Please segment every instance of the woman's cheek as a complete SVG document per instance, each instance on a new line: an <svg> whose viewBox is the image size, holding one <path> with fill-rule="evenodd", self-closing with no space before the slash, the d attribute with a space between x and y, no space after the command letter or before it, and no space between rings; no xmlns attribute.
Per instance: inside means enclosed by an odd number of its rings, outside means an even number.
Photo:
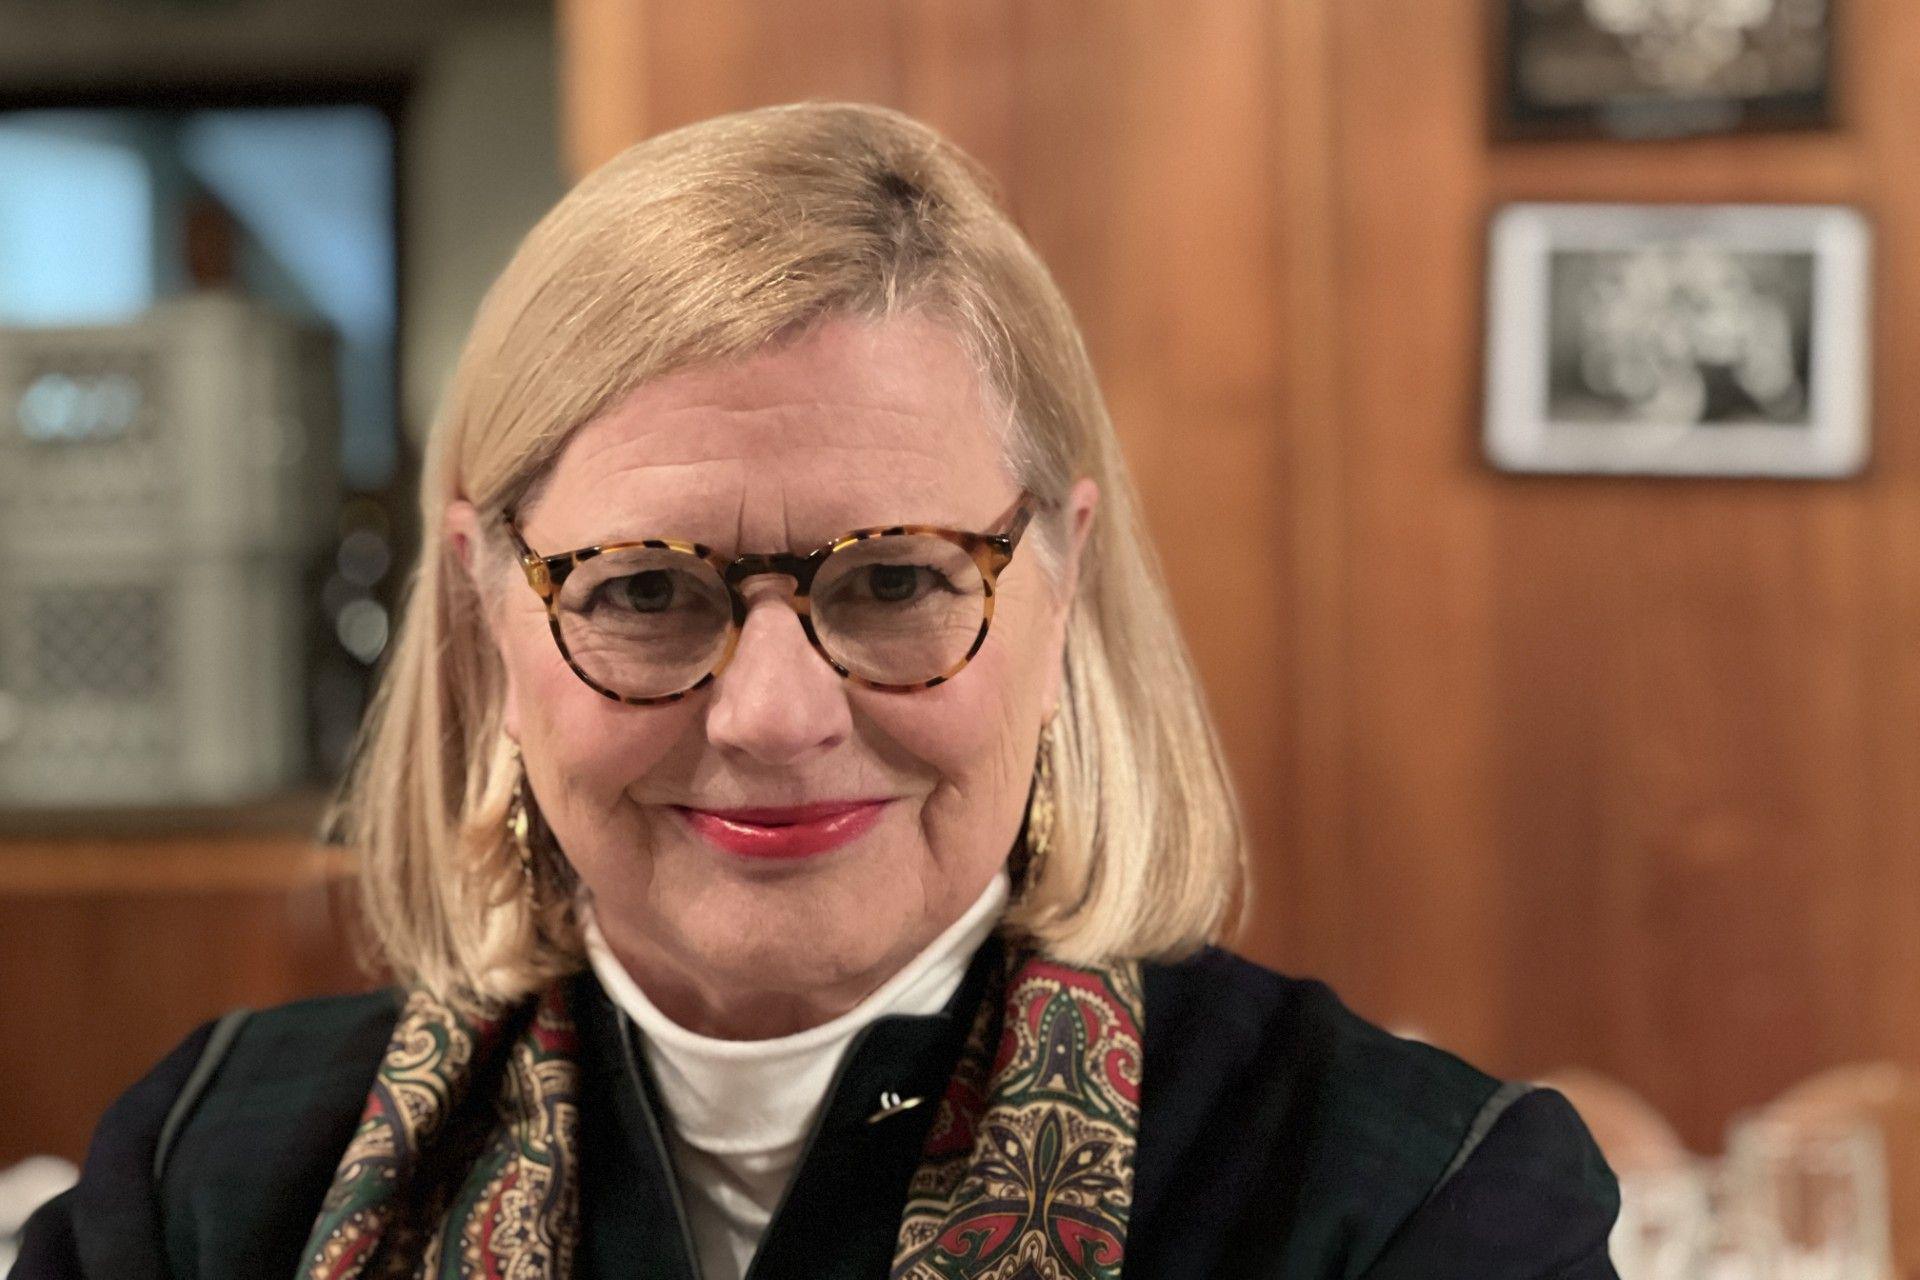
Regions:
<svg viewBox="0 0 1920 1280"><path fill-rule="evenodd" d="M869 713L884 735L940 779L960 781L986 762L982 759L1000 733L1005 716L993 682L984 680L969 689L959 681L908 694L876 694ZM972 664L962 674L974 674Z"/></svg>
<svg viewBox="0 0 1920 1280"><path fill-rule="evenodd" d="M533 693L532 722L539 726L537 734L522 737L524 754L541 756L551 778L585 809L604 812L659 765L688 718L678 705L650 708L632 707L612 701L588 688L561 662L557 671L545 666L536 668L522 690Z"/></svg>
<svg viewBox="0 0 1920 1280"><path fill-rule="evenodd" d="M607 803L621 793L646 794L648 779L659 770L682 738L692 717L679 703L655 708L634 708L598 697L599 706L580 708L575 718L557 726L557 749L579 775L590 780Z"/></svg>

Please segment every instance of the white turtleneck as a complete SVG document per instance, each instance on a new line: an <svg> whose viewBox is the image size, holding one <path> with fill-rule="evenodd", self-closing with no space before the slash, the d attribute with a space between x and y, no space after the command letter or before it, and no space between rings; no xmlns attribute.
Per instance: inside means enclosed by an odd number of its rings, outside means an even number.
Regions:
<svg viewBox="0 0 1920 1280"><path fill-rule="evenodd" d="M667 1137L703 1280L740 1280L788 1185L844 1052L861 1029L886 1014L929 1015L941 1011L958 988L973 956L997 925L1011 890L1003 870L964 914L903 967L850 1010L822 1025L774 1039L735 1041L695 1034L672 1021L649 1000L607 945L588 904L582 911L589 961L604 990L640 1028L647 1063L671 1122Z"/></svg>

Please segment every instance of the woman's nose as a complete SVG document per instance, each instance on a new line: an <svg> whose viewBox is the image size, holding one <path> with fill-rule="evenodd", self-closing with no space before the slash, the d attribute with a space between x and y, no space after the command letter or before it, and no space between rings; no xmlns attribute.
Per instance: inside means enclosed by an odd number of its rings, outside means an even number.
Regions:
<svg viewBox="0 0 1920 1280"><path fill-rule="evenodd" d="M715 745L741 751L766 764L789 765L814 751L834 746L850 733L851 721L845 686L840 676L813 648L780 585L763 578L769 589L747 591L751 604L732 658L714 681L707 719L707 736Z"/></svg>

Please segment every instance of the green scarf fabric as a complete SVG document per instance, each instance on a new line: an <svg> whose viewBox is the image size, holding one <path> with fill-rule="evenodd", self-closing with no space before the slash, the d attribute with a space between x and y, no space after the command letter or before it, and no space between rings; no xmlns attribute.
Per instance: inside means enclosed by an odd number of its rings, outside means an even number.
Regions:
<svg viewBox="0 0 1920 1280"><path fill-rule="evenodd" d="M911 1181L891 1273L895 1280L1117 1280L1121 1271L1132 1187L1142 1069L1143 997L1138 963L1079 967L1008 947L1006 963L982 1000ZM561 982L536 997L492 1019L464 1018L423 990L411 993L380 1066L354 1137L341 1160L303 1255L301 1279L564 1280L579 1236L579 1041Z"/></svg>

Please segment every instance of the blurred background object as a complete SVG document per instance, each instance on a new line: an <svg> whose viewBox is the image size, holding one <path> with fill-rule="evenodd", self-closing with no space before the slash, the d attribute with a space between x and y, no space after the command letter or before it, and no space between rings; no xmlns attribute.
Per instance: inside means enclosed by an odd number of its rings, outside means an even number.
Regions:
<svg viewBox="0 0 1920 1280"><path fill-rule="evenodd" d="M310 563L337 523L338 468L330 348L324 331L292 322L234 292L210 290L143 308L139 319L88 328L0 329L0 405L10 405L13 430L0 441L0 655L0 696L9 708L0 742L0 804L15 809L216 803L255 799L298 785L311 769L302 693L307 686Z"/></svg>
<svg viewBox="0 0 1920 1280"><path fill-rule="evenodd" d="M348 755L415 546L416 447L480 295L525 231L562 191L553 10L534 0L80 0L0 0L0 465L0 1095L0 1165L42 1151L78 1159L99 1109L198 1021L229 1007L365 985L352 944L344 852L315 844L320 801Z"/></svg>
<svg viewBox="0 0 1920 1280"><path fill-rule="evenodd" d="M1610 1250L1622 1280L1892 1280L1917 1274L1915 1151L1920 1145L1920 1095L1914 1072L1887 1062L1835 1068L1799 1084L1761 1109L1736 1117L1727 1130L1724 1155L1706 1158L1689 1151L1659 1112L1620 1082L1580 1069L1551 1073L1537 1082L1561 1091L1581 1114L1620 1181L1621 1207Z"/></svg>
<svg viewBox="0 0 1920 1280"><path fill-rule="evenodd" d="M1738 1120L1729 1130L1725 1158L1713 1170L1719 1198L1711 1224L1712 1246L1743 1260L1754 1278L1861 1280L1887 1280L1894 1276L1889 1236L1886 1164L1878 1127L1855 1118L1836 1117L1820 1123L1785 1118L1770 1110ZM1724 1261L1715 1257L1696 1272L1705 1278L1727 1274Z"/></svg>
<svg viewBox="0 0 1920 1280"><path fill-rule="evenodd" d="M1920 429L1920 131L1920 8L1900 0L1854 0L1821 21L1824 126L1643 141L1501 137L1506 0L815 0L564 0L555 14L526 3L378 5L369 0L0 0L0 93L21 108L72 110L89 98L175 110L343 106L354 85L380 84L394 138L397 405L393 488L358 491L343 467L344 517L315 590L338 651L373 653L411 550L410 456L482 288L563 182L637 138L730 109L814 96L889 102L941 128L989 169L1082 321L1240 786L1253 838L1257 891L1239 947L1259 961L1326 978L1356 1008L1518 1079L1570 1062L1631 1090L1696 1154L1718 1152L1730 1122L1829 1068L1864 1061L1920 1062ZM1822 482L1501 474L1481 459L1490 218L1513 203L1836 206L1872 226L1871 463L1857 475ZM258 804L188 829L176 815L0 841L0 1163L37 1151L77 1156L98 1108L202 1016L362 981L340 945L338 854L312 853L295 802ZM200 236L216 276L224 236L214 218Z"/></svg>
<svg viewBox="0 0 1920 1280"><path fill-rule="evenodd" d="M39 1205L63 1192L77 1180L78 1169L73 1163L58 1158L41 1156L27 1159L7 1167L0 1167L0 1276L5 1276L15 1260L18 1238L26 1220Z"/></svg>
<svg viewBox="0 0 1920 1280"><path fill-rule="evenodd" d="M1794 1086L1766 1108L1763 1115L1777 1126L1814 1132L1852 1126L1869 1128L1878 1139L1884 1159L1894 1273L1901 1277L1920 1276L1920 1070L1894 1062L1871 1062L1834 1067Z"/></svg>
<svg viewBox="0 0 1920 1280"><path fill-rule="evenodd" d="M1496 126L1509 134L1533 135L1595 133L1626 137L1661 137L1758 127L1815 126L1831 122L1834 6L1846 0L1505 0L1505 79Z"/></svg>
<svg viewBox="0 0 1920 1280"><path fill-rule="evenodd" d="M1846 478L1867 464L1870 443L1871 233L1857 210L1833 206L1520 203L1501 208L1491 223L1488 272L1486 448L1494 464L1517 471L1753 477Z"/></svg>

